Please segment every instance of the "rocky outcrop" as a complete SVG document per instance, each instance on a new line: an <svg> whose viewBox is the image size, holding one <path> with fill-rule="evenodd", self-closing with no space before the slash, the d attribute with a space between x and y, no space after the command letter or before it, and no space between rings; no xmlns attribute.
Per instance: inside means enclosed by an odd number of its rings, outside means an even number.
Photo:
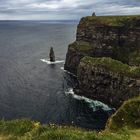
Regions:
<svg viewBox="0 0 140 140"><path fill-rule="evenodd" d="M132 67L110 58L100 58L84 57L81 61L78 70L77 74L78 78L78 84L75 90L76 95L77 94L86 96L95 100L98 100L107 104L113 107L117 108L126 100L133 97L138 96L140 95L140 85L138 82L137 77L140 77L140 68L138 67Z"/></svg>
<svg viewBox="0 0 140 140"><path fill-rule="evenodd" d="M77 73L77 68L82 57L83 58L85 56L92 56L93 52L93 45L87 42L79 41L75 41L75 42L69 45L67 54L66 59L65 65L65 69L70 71L71 72L75 74Z"/></svg>
<svg viewBox="0 0 140 140"><path fill-rule="evenodd" d="M140 16L109 16L102 17L96 16L92 16L90 17L86 17L82 18L79 24L77 29L76 44L75 43L70 45L68 51L66 59L65 68L67 70L76 74L77 70L77 67L80 62L80 59L84 57L84 56L101 57L110 57L114 59L119 60L130 65L135 65L139 66L140 62ZM81 47L79 46L79 42L83 47L82 42L86 42L90 44L92 47L88 52L84 50L81 51ZM77 47L78 45L79 49L77 51Z"/></svg>

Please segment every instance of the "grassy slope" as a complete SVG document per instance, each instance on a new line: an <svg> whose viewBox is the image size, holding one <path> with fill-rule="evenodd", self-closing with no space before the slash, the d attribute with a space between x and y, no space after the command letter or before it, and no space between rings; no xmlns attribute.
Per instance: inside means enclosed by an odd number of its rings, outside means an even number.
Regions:
<svg viewBox="0 0 140 140"><path fill-rule="evenodd" d="M112 59L108 57L96 58L85 56L87 57L85 57L81 60L81 64L83 63L87 65L96 66L100 66L104 67L109 70L113 72L121 74L132 77L136 78L140 78L140 67L134 66L130 66L126 64L124 64L121 62L117 60Z"/></svg>
<svg viewBox="0 0 140 140"><path fill-rule="evenodd" d="M131 131L132 135L131 136L131 140L140 140L140 129L136 130L133 130Z"/></svg>
<svg viewBox="0 0 140 140"><path fill-rule="evenodd" d="M140 137L140 130L135 130L129 131L125 129L122 130L114 133L108 130L101 132L98 133L93 131L88 131L77 128L72 127L60 126L52 125L44 126L37 122L33 122L28 120L17 120L13 121L9 121L1 124L1 127L5 128L2 130L1 128L0 133L0 140L138 140ZM14 125L14 129L12 125L12 123ZM33 128L31 129L26 129L28 128Z"/></svg>
<svg viewBox="0 0 140 140"><path fill-rule="evenodd" d="M137 134L136 132L134 135L134 131L132 134L126 130L121 131L114 133L108 130L101 132L98 133L93 131L89 131L83 130L79 128L69 127L64 126L48 125L40 125L40 123L27 120L15 120L13 121L1 121L0 124L0 139L5 140L128 140L132 138L133 138L133 134L136 138Z"/></svg>
<svg viewBox="0 0 140 140"><path fill-rule="evenodd" d="M110 130L114 130L116 131L126 126L131 129L139 129L140 127L140 97L136 97L134 98L124 102L122 106L118 109L114 115L112 115L107 124L107 128L112 129Z"/></svg>

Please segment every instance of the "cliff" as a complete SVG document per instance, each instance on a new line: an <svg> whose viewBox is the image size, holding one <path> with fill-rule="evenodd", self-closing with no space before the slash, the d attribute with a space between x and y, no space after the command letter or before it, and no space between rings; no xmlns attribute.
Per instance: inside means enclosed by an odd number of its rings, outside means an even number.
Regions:
<svg viewBox="0 0 140 140"><path fill-rule="evenodd" d="M85 56L100 57L110 57L114 59L119 60L130 65L135 65L139 66L140 62L140 16L103 16L105 17L99 16L92 16L90 17L86 17L82 18L78 26L77 31L76 41L73 44L69 45L68 52L66 58L65 69L76 74L77 72L77 68L79 64L81 59Z"/></svg>
<svg viewBox="0 0 140 140"><path fill-rule="evenodd" d="M112 106L117 108L126 100L135 96L139 96L140 90L140 74L139 76L140 68L139 70L140 62L140 16L139 15L135 16L92 16L82 18L77 28L77 33L75 42L69 45L65 65L65 69L77 75L78 82L75 91L76 94L83 95L96 100L99 100Z"/></svg>
<svg viewBox="0 0 140 140"><path fill-rule="evenodd" d="M136 78L140 77L140 67L138 67L130 66L119 61L109 58L105 57L99 58L85 57L80 61L80 65L78 67L77 77L78 79L78 84L75 90L75 93L81 95L87 96L92 99L101 101L107 104L116 108L117 108L126 100L135 96L136 96L140 95L140 87L139 80Z"/></svg>

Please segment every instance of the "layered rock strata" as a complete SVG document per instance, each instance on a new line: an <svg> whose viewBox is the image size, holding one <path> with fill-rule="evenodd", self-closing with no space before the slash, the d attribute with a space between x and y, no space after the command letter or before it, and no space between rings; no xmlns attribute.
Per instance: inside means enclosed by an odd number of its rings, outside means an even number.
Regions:
<svg viewBox="0 0 140 140"><path fill-rule="evenodd" d="M124 101L135 96L139 96L140 90L140 58L140 15L136 16L106 16L102 17L96 16L86 17L82 18L78 26L77 30L76 41L69 45L67 54L66 58L65 69L77 75L77 79L78 81L75 90L75 94L83 95L96 100L99 100L112 106L118 108L122 103Z"/></svg>
<svg viewBox="0 0 140 140"><path fill-rule="evenodd" d="M101 57L110 57L114 59L119 60L130 65L135 65L139 66L140 64L140 16L108 16L102 17L94 16L96 17L91 16L93 17L86 17L82 18L78 26L77 31L76 42L70 44L66 58L65 69L76 74L77 70L77 66L79 65L80 61L84 56Z"/></svg>

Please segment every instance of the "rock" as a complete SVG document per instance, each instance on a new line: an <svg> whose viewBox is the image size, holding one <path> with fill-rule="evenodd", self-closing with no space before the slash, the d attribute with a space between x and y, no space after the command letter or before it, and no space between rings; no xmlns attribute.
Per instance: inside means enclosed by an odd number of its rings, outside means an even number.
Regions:
<svg viewBox="0 0 140 140"><path fill-rule="evenodd" d="M122 62L108 58L104 58L106 57L100 58L84 57L81 61L79 66L78 69L77 75L78 79L78 85L76 88L75 93L81 95L91 98L95 100L98 100L111 106L117 108L121 106L123 102L133 97L138 96L140 95L140 85L137 81L137 78L140 78L140 69L139 67L135 67L124 64Z"/></svg>
<svg viewBox="0 0 140 140"><path fill-rule="evenodd" d="M52 46L50 49L50 55L49 53L50 60L51 62L55 62L55 56L54 51Z"/></svg>

